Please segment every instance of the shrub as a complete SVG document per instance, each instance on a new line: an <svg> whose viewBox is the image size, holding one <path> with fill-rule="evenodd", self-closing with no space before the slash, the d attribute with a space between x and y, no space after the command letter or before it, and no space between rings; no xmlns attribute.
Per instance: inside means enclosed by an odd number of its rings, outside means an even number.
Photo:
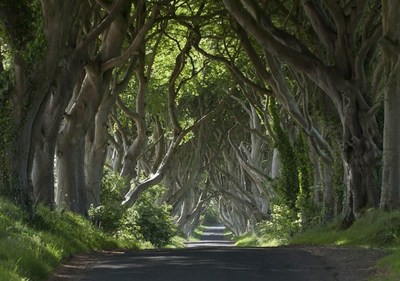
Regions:
<svg viewBox="0 0 400 281"><path fill-rule="evenodd" d="M293 235L300 231L301 225L299 217L297 213L290 208L283 204L277 204L272 206L271 211L272 211L270 220L263 221L257 224L257 230L260 235L269 237L269 238L278 240L282 243L287 243Z"/></svg>
<svg viewBox="0 0 400 281"><path fill-rule="evenodd" d="M89 217L94 224L99 228L103 230L108 233L113 233L117 232L120 227L120 222L126 210L126 208L120 205L123 200L122 191L124 187L124 179L119 176L119 175L112 172L105 172L105 175L103 176L101 190L100 199L101 205L95 207L92 205L88 211Z"/></svg>
<svg viewBox="0 0 400 281"><path fill-rule="evenodd" d="M143 235L144 239L150 242L155 246L159 248L164 247L169 244L171 240L176 234L176 229L174 223L170 214L170 207L164 204L160 206L156 206L148 201L144 200L133 207L138 211L139 215L137 222L140 228L140 233Z"/></svg>

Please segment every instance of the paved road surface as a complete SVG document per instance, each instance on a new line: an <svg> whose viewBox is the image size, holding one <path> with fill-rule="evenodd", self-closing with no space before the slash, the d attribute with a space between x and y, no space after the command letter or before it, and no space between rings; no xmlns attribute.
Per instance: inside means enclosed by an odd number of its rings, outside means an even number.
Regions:
<svg viewBox="0 0 400 281"><path fill-rule="evenodd" d="M55 274L51 281L183 281L360 281L364 281L373 271L373 265L376 259L383 254L366 250L357 249L285 247L275 248L235 248L231 242L225 240L223 234L223 227L214 227L205 229L201 242L188 243L186 249L117 252L84 257L74 259Z"/></svg>
<svg viewBox="0 0 400 281"><path fill-rule="evenodd" d="M232 242L224 240L224 227L209 227L204 230L201 241L187 243L187 249L171 250L155 250L140 252L132 252L117 256L112 256L96 263L81 280L88 281L109 281L113 280L124 281L209 281L300 281L314 281L318 280L335 281L335 273L323 262L318 258L305 251L298 249L273 248L269 249L251 248L234 248Z"/></svg>
<svg viewBox="0 0 400 281"><path fill-rule="evenodd" d="M234 246L234 241L227 240L224 235L225 230L225 226L207 226L205 227L204 228L203 233L200 240L198 241L191 241L187 243L186 242L186 247L190 248L199 247L211 247L218 246L223 247L230 246Z"/></svg>
<svg viewBox="0 0 400 281"><path fill-rule="evenodd" d="M109 281L113 280L124 281L223 281L314 281L320 280L329 281L337 281L334 276L336 271L330 269L327 265L318 258L305 251L281 248L277 249L250 249L219 247L211 247L209 248L200 248L177 250L145 251L146 252L129 253L119 256L110 257L94 265L81 280L90 281Z"/></svg>

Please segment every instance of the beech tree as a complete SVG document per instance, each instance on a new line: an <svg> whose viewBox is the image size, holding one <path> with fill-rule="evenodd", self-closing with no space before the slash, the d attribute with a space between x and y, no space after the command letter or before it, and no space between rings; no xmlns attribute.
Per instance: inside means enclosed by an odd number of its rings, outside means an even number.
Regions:
<svg viewBox="0 0 400 281"><path fill-rule="evenodd" d="M400 151L398 145L398 140L400 136L398 108L400 101L400 53L399 49L400 35L399 26L400 28L400 21L399 17L400 11L400 7L396 1L382 1L383 19L383 39L381 45L383 53L383 61L385 73L384 86L384 96L385 113L383 155L383 168L382 191L380 207L385 210L397 209L400 205L400 191L399 186L400 180L399 175L400 161Z"/></svg>
<svg viewBox="0 0 400 281"><path fill-rule="evenodd" d="M329 55L328 60L315 54L306 44L289 31L277 27L272 20L272 14L255 1L224 0L224 4L232 15L245 30L253 36L266 52L279 58L297 70L303 73L327 94L332 101L340 117L343 129L343 156L347 173L348 196L347 201L348 207L346 216L344 220L344 226L350 225L356 217L360 215L365 208L374 206L376 198L371 197L374 186L372 172L380 156L381 146L381 136L376 122L375 113L379 103L374 103L379 95L378 91L371 81L369 73L381 70L374 61L377 43L381 35L381 24L379 19L380 7L378 2L360 1L347 7L347 3L326 1L321 2L313 1L301 1L304 12L315 34Z"/></svg>
<svg viewBox="0 0 400 281"><path fill-rule="evenodd" d="M61 121L63 111L68 101L68 96L75 79L87 59L86 46L92 39L91 37L81 40L77 37L78 31L81 1L70 1L66 4L62 1L35 1L31 3L27 1L2 1L0 12L2 27L5 33L2 49L6 48L11 61L8 71L10 80L5 90L4 108L12 108L8 112L12 117L12 124L8 126L9 137L7 150L9 159L7 159L9 175L2 185L3 193L10 194L21 205L30 210L33 201L41 201L53 206L53 179L52 170L56 136L58 132L57 126ZM37 157L41 158L40 164L36 163ZM52 103L56 109L48 109Z"/></svg>
<svg viewBox="0 0 400 281"><path fill-rule="evenodd" d="M165 1L123 0L20 1L2 0L0 4L0 151L0 192L29 211L38 203L69 209L85 215L90 205L98 206L105 167L121 175L125 183L125 205L131 205L152 186L160 184L165 187L164 197L153 204L169 203L177 225L187 234L193 230L210 202L219 209L222 221L237 234L252 230L257 222L270 219L274 204L281 198L296 216L300 214L304 226L313 219L307 207L317 207L324 219L330 219L345 209L343 226L348 227L367 208L380 206L384 211L400 207L398 130L399 82L399 9L394 0L376 1L283 0Z"/></svg>

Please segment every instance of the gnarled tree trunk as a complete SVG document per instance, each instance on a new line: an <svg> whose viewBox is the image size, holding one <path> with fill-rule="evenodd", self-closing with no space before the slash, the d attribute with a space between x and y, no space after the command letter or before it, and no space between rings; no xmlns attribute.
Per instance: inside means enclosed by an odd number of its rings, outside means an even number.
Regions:
<svg viewBox="0 0 400 281"><path fill-rule="evenodd" d="M380 208L386 210L392 210L400 207L400 147L399 143L400 135L400 116L399 112L400 104L400 16L400 9L399 2L395 0L382 0L383 10L383 24L384 38L382 43L383 55L385 70L385 94L384 103L385 107L384 130L383 161L383 175Z"/></svg>

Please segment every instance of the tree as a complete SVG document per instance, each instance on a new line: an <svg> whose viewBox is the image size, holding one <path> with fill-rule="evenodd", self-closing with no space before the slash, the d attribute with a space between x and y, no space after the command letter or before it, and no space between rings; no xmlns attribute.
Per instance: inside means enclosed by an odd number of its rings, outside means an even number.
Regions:
<svg viewBox="0 0 400 281"><path fill-rule="evenodd" d="M7 91L7 96L12 105L13 116L11 134L14 138L9 143L9 166L10 180L4 184L3 188L14 190L12 197L22 206L29 210L33 200L44 202L52 206L52 175L43 173L43 170L52 171L53 162L50 154L54 155L54 133L43 127L47 125L42 123L48 111L46 108L55 92L55 100L63 96L57 93L65 91L69 84L58 83L61 78L70 75L73 82L74 77L73 73L78 72L85 58L84 53L85 47L73 49L73 45L80 42L74 42L78 17L81 1L70 1L66 4L62 1L43 2L11 1L2 1L1 6L1 22L5 32L5 40L10 48L14 71L13 81ZM44 161L40 170L33 160L41 148L46 155L41 155ZM54 123L58 123L61 118L59 114L53 113ZM45 134L49 141L45 146L41 138ZM66 102L60 102L61 111ZM37 180L43 174L43 180ZM37 186L42 183L42 187Z"/></svg>
<svg viewBox="0 0 400 281"><path fill-rule="evenodd" d="M400 207L400 150L398 145L398 141L400 137L400 130L398 125L400 121L400 117L398 113L398 109L400 105L400 53L399 49L400 35L400 20L399 16L400 12L400 8L397 1L382 1L383 19L383 39L381 45L383 53L383 62L385 71L384 88L385 95L384 100L385 110L383 154L383 168L382 191L380 204L380 208L386 210L392 210Z"/></svg>
<svg viewBox="0 0 400 281"><path fill-rule="evenodd" d="M238 22L262 47L264 51L280 59L300 72L305 74L312 81L331 99L340 117L343 129L343 156L347 173L348 190L347 213L344 222L344 228L353 222L354 218L359 216L366 207L375 205L376 198L369 196L374 193L368 191L374 188L372 172L380 156L381 139L375 116L376 105L372 101L377 94L375 86L369 84L368 73L373 72L374 61L370 59L381 33L381 25L379 21L379 2L360 1L349 10L339 2L322 1L301 1L307 19L318 39L324 47L329 56L328 60L318 56L302 41L288 31L276 26L272 20L272 15L255 1L224 0L224 4L232 15ZM286 1L275 1L282 4Z"/></svg>
<svg viewBox="0 0 400 281"><path fill-rule="evenodd" d="M155 5L146 23L137 22L139 28L132 34L131 42L126 49L122 50L123 44L129 27L132 1L126 0L120 2L121 8L116 11L111 7L104 6L109 15L116 14L114 20L104 32L101 46L94 45L93 59L85 66L85 76L74 99L67 110L60 132L57 148L57 173L59 177L57 190L57 204L61 206L66 205L73 211L85 214L88 210L86 174L91 176L93 172L101 175L101 166L97 169L90 164L85 166L85 137L96 120L101 129L104 124L100 119L110 110L111 106L99 110L102 104L108 103L107 99L115 98L106 96L119 93L110 91L110 85L113 80L113 69L129 60L143 45L147 33L153 25L158 9ZM135 8L137 13L143 12L142 7L144 3L140 1ZM100 145L94 148L102 151L100 155L105 155L104 145ZM96 136L92 134L88 137L90 142ZM92 192L98 192L93 188ZM95 53L97 46L99 50ZM102 163L101 159L96 160Z"/></svg>

